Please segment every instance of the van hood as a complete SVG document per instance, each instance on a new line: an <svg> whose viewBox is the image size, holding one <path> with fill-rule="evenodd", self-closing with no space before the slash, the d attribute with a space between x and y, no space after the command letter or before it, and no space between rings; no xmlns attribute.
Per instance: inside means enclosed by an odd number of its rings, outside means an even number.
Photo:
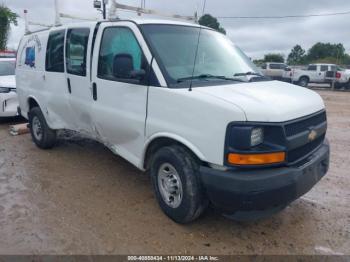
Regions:
<svg viewBox="0 0 350 262"><path fill-rule="evenodd" d="M247 121L272 122L282 122L295 119L301 117L312 114L325 108L322 98L315 92L305 88L283 82L275 81L268 81L266 82L261 82L243 83L219 86L199 87L193 89L194 91L204 93L233 104L242 109L245 114Z"/></svg>
<svg viewBox="0 0 350 262"><path fill-rule="evenodd" d="M15 75L9 75L7 76L0 76L0 87L15 88L16 88L16 84Z"/></svg>

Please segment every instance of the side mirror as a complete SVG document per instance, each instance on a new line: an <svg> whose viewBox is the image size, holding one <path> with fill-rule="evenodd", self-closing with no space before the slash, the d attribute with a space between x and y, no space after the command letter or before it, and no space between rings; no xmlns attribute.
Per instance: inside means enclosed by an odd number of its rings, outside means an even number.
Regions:
<svg viewBox="0 0 350 262"><path fill-rule="evenodd" d="M143 80L144 76L145 78L146 72L146 71L142 69L138 70L132 70L130 76L132 79Z"/></svg>
<svg viewBox="0 0 350 262"><path fill-rule="evenodd" d="M131 74L133 70L134 71L133 59L131 55L129 54L118 54L114 56L113 63L113 73L114 77L118 78L122 78L126 79L131 78Z"/></svg>

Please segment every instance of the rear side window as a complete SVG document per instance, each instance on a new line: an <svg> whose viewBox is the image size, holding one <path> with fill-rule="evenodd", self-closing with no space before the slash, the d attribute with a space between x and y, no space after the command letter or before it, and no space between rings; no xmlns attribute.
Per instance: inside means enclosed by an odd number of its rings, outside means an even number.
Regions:
<svg viewBox="0 0 350 262"><path fill-rule="evenodd" d="M72 29L68 30L67 36L66 53L66 64L68 73L82 76L86 76L86 69L87 49L90 30L87 28L78 28L76 29Z"/></svg>
<svg viewBox="0 0 350 262"><path fill-rule="evenodd" d="M328 70L328 66L326 65L322 65L321 68L321 72L329 71Z"/></svg>
<svg viewBox="0 0 350 262"><path fill-rule="evenodd" d="M263 64L262 67L262 69L267 69L267 64Z"/></svg>
<svg viewBox="0 0 350 262"><path fill-rule="evenodd" d="M270 69L283 69L286 67L282 64L270 64Z"/></svg>
<svg viewBox="0 0 350 262"><path fill-rule="evenodd" d="M308 71L317 71L317 66L315 65L312 65L308 66Z"/></svg>
<svg viewBox="0 0 350 262"><path fill-rule="evenodd" d="M45 67L46 71L53 72L64 72L64 44L65 30L61 30L59 31L55 31L51 32L49 36L46 54L46 62Z"/></svg>

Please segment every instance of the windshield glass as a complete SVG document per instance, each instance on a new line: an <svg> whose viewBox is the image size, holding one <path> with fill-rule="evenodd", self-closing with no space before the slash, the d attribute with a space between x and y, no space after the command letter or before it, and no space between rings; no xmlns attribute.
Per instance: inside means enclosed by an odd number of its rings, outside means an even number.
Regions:
<svg viewBox="0 0 350 262"><path fill-rule="evenodd" d="M0 76L15 75L15 62L13 61L0 61Z"/></svg>
<svg viewBox="0 0 350 262"><path fill-rule="evenodd" d="M194 75L198 81L204 80L209 81L207 75L212 80L220 81L231 79L237 76L260 74L260 72L247 56L224 35L213 30L188 26L170 25L142 25L142 30L162 70L169 85L177 85L181 79L186 79L191 80ZM215 76L220 76L220 79L215 79ZM197 46L198 42L198 52L196 56Z"/></svg>

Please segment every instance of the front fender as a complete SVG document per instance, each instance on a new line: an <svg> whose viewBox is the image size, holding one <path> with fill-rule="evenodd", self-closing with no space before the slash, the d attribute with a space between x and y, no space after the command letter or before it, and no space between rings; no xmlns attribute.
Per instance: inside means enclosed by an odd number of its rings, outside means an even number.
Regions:
<svg viewBox="0 0 350 262"><path fill-rule="evenodd" d="M168 138L176 141L182 144L188 148L202 161L207 162L207 160L203 153L200 151L198 147L186 139L179 135L173 133L165 132L160 132L152 135L146 140L142 156L142 162L144 162L147 149L150 144L154 141L159 138Z"/></svg>

